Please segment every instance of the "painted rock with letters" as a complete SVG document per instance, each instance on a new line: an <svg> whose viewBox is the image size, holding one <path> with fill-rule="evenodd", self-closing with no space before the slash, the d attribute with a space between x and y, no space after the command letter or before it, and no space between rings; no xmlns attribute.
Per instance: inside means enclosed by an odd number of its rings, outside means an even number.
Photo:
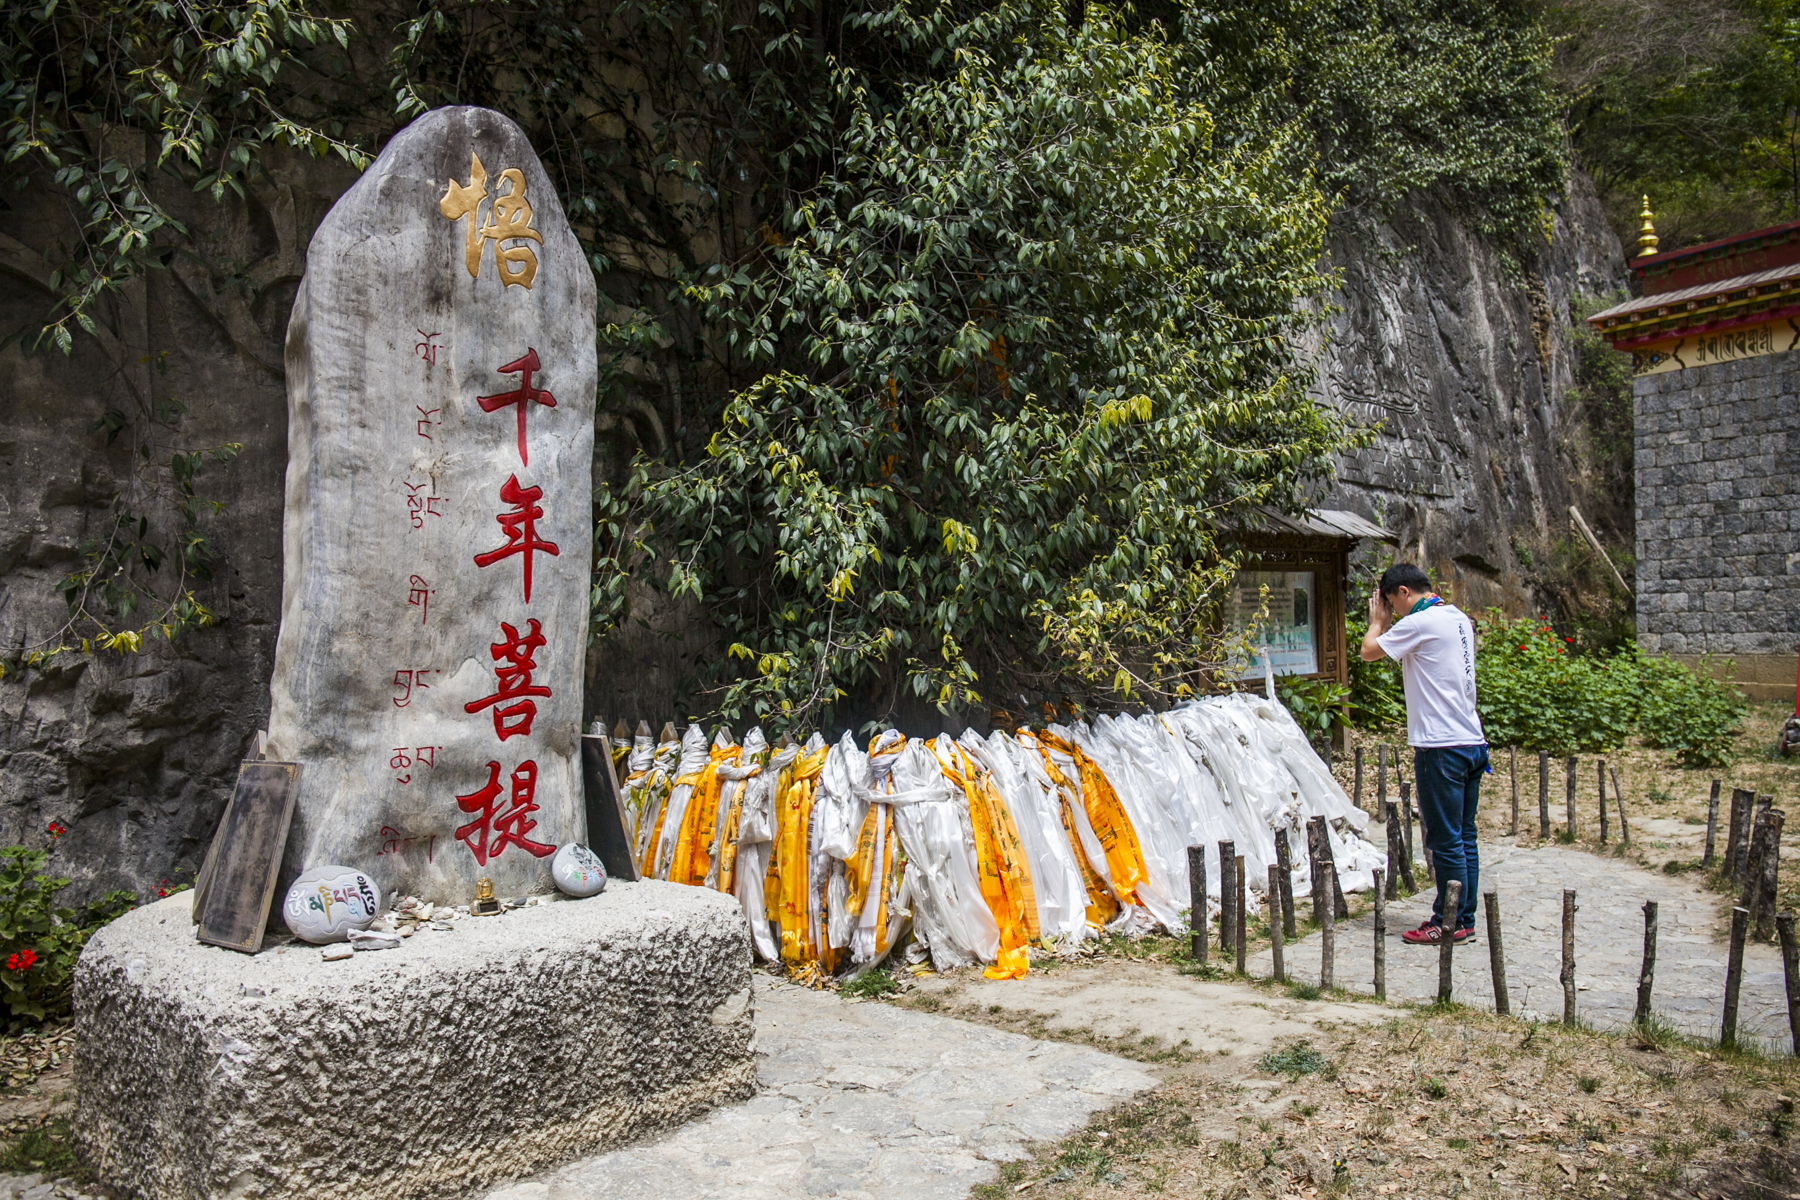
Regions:
<svg viewBox="0 0 1800 1200"><path fill-rule="evenodd" d="M583 898L599 894L606 887L607 877L603 863L594 852L581 843L571 842L560 847L552 860L551 869L554 882L561 891L572 897Z"/></svg>
<svg viewBox="0 0 1800 1200"><path fill-rule="evenodd" d="M338 865L327 865L303 872L288 889L282 908L283 918L292 935L304 941L315 944L346 941L350 930L366 930L381 913L381 890L370 875L362 871Z"/></svg>

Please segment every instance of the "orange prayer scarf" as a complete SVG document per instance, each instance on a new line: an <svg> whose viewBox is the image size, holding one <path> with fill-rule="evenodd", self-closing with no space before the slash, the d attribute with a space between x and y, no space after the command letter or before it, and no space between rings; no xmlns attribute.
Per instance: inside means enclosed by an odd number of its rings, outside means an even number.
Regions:
<svg viewBox="0 0 1800 1200"><path fill-rule="evenodd" d="M809 898L810 855L809 834L814 799L829 747L801 757L791 766L791 781L785 770L777 798L777 836L771 875L777 882L777 900L768 909L776 914L781 933L781 960L796 966L819 957L810 933Z"/></svg>
<svg viewBox="0 0 1800 1200"><path fill-rule="evenodd" d="M1019 846L1017 834L1003 801L993 793L991 779L977 777L976 768L961 747L954 747L955 763L939 762L945 776L962 790L970 807L971 825L976 843L978 878L982 894L999 927L1000 941L995 965L983 972L989 979L1023 978L1030 964L1027 949L1036 915L1029 874Z"/></svg>
<svg viewBox="0 0 1800 1200"><path fill-rule="evenodd" d="M1148 878L1140 844L1128 816L1111 785L1096 763L1077 746L1048 733L1038 735L1042 744L1071 756L1079 770L1084 809L1106 857L1115 894L1122 903L1136 904L1135 888Z"/></svg>
<svg viewBox="0 0 1800 1200"><path fill-rule="evenodd" d="M702 771L676 777L659 801L649 839L639 865L641 875L645 878L654 878L662 827L667 815L669 801L675 788L696 784L702 775Z"/></svg>
<svg viewBox="0 0 1800 1200"><path fill-rule="evenodd" d="M738 755L740 746L710 748L710 761L700 772L684 815L668 877L669 881L694 886L702 886L711 867L712 841L721 789L718 768Z"/></svg>

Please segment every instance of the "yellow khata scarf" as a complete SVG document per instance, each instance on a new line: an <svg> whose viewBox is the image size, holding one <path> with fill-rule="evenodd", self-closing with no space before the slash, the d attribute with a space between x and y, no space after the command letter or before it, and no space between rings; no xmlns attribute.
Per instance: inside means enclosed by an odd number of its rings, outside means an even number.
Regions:
<svg viewBox="0 0 1800 1200"><path fill-rule="evenodd" d="M1135 887L1147 879L1147 872L1137 835L1114 789L1096 763L1078 747L1044 731L1037 735L1042 744L1071 756L1079 771L1084 809L1106 857L1115 894L1122 903L1136 904Z"/></svg>
<svg viewBox="0 0 1800 1200"><path fill-rule="evenodd" d="M668 803L674 788L697 784L704 770L678 776L662 793L658 801L654 819L639 867L642 878L655 878L656 861L661 840L662 828L667 815Z"/></svg>
<svg viewBox="0 0 1800 1200"><path fill-rule="evenodd" d="M762 764L758 762L735 790L723 833L723 845L720 856L718 879L718 891L730 894L734 890L735 876L743 798L751 783L761 772Z"/></svg>
<svg viewBox="0 0 1800 1200"><path fill-rule="evenodd" d="M782 961L794 967L819 957L811 937L808 907L808 888L810 867L809 838L813 802L829 748L824 747L812 754L800 756L784 775L777 794L777 833L770 877L775 881L776 899L766 909L775 915L780 927Z"/></svg>
<svg viewBox="0 0 1800 1200"><path fill-rule="evenodd" d="M718 775L718 768L738 755L740 747L736 744L724 747L713 746L709 751L710 761L700 772L684 815L668 877L669 881L694 886L703 886L711 865L711 846L722 782Z"/></svg>
<svg viewBox="0 0 1800 1200"><path fill-rule="evenodd" d="M1120 911L1120 906L1105 882L1091 864L1073 816L1072 800L1076 790L1034 734L1032 744L1037 746L1048 776L1057 789L1062 824L1080 871L1087 896L1086 919L1091 928L1100 929Z"/></svg>
<svg viewBox="0 0 1800 1200"><path fill-rule="evenodd" d="M1014 826L1002 800L994 793L991 779L977 773L976 767L959 745L953 749L955 760L949 764L938 758L944 775L961 789L969 804L977 857L978 876L982 895L1001 931L996 964L983 973L991 979L1023 978L1030 964L1026 947L1033 935L1031 928L1035 923L1035 905L1028 871Z"/></svg>

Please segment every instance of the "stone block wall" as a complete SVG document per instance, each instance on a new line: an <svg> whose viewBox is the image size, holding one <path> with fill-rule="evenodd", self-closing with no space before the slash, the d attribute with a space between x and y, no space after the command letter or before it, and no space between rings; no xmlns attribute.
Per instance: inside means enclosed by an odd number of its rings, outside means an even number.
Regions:
<svg viewBox="0 0 1800 1200"><path fill-rule="evenodd" d="M1634 383L1638 634L1645 650L1681 656L1713 655L1737 659L1737 679L1755 699L1794 695L1795 640L1800 637L1800 351L1640 377Z"/></svg>

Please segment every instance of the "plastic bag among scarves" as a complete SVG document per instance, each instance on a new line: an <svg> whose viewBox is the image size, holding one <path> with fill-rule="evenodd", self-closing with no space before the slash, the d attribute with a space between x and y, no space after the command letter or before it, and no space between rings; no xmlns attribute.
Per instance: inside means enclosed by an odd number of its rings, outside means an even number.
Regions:
<svg viewBox="0 0 1800 1200"><path fill-rule="evenodd" d="M828 750L816 734L802 750L769 756L759 730L738 747L722 729L708 751L703 731L689 727L668 797L643 832L645 845L661 848L652 875L733 892L744 907L760 957L827 970L877 965L911 928L913 956L941 968L981 961L998 977L1023 973L1028 940L1082 938L1105 928L1126 932L1185 929L1186 846L1230 838L1245 857L1252 893L1265 889L1276 828L1287 828L1297 855L1294 885L1305 891L1304 820L1323 814L1345 891L1365 889L1383 856L1360 835L1368 822L1333 780L1283 706L1240 694L1195 702L1161 715L1098 718L1093 724L918 742L891 730L875 738L866 754L848 734ZM1214 905L1224 882L1209 870L1208 889Z"/></svg>

